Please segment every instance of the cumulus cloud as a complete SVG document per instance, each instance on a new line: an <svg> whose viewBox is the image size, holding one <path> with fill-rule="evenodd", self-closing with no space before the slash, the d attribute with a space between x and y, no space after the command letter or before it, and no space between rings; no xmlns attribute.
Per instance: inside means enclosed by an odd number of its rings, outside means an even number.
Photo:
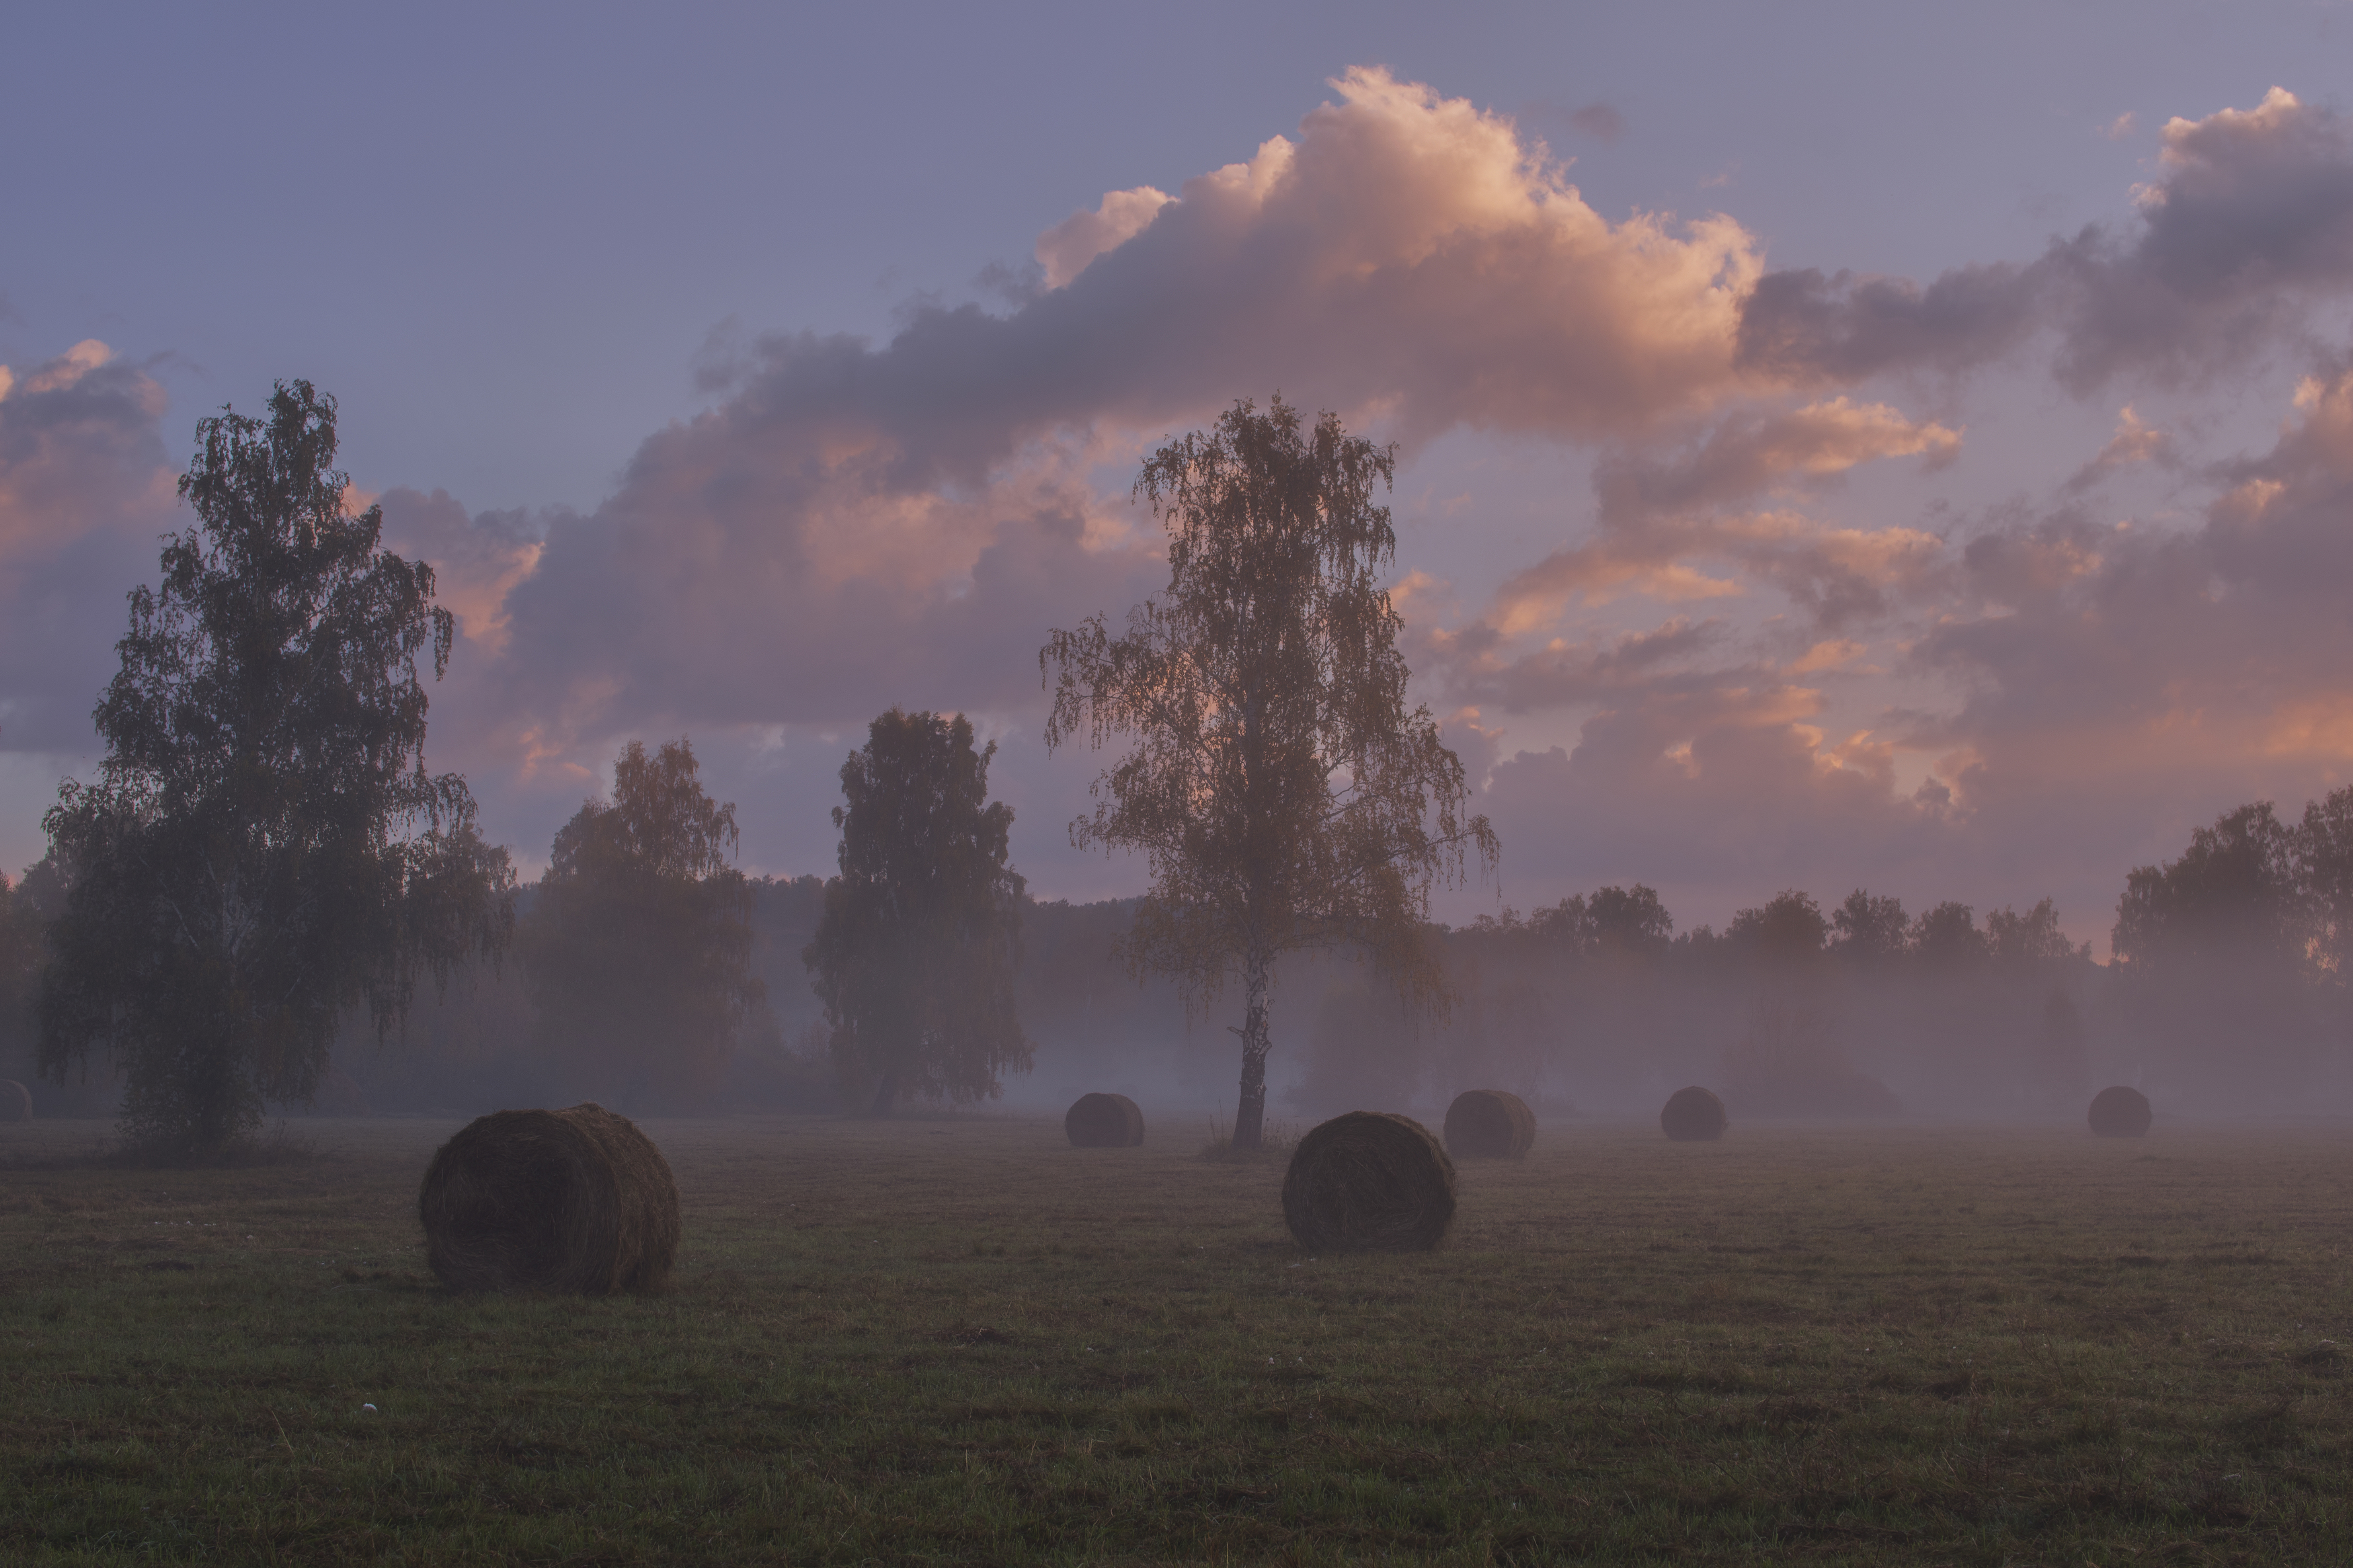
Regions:
<svg viewBox="0 0 2353 1568"><path fill-rule="evenodd" d="M2309 301L2353 289L2353 135L2342 116L2274 87L2253 110L2226 109L2200 120L2174 119L2163 130L2158 179L2138 191L2139 216L2124 235L2093 225L2027 263L1976 263L1950 269L1924 287L1909 279L1799 269L1765 274L1745 303L1740 331L1742 363L1763 374L1837 384L1897 370L1965 371L2010 353L2039 330L2056 336L2056 374L2070 390L2085 394L2127 373L2178 385L2235 363L2300 328Z"/></svg>
<svg viewBox="0 0 2353 1568"><path fill-rule="evenodd" d="M1696 694L1688 701L1606 709L1585 724L1576 747L1515 752L1493 769L1481 802L1512 850L1509 875L1522 885L1585 887L1641 879L1664 889L1689 923L1694 908L1723 914L1794 883L1834 899L1856 885L1886 889L1951 884L1950 861L1962 828L1937 804L1906 801L1894 788L1892 749L1863 738L1828 747L1812 718L1818 699L1803 688L1767 687ZM1607 823L1607 832L1563 834L1565 822Z"/></svg>
<svg viewBox="0 0 2353 1568"><path fill-rule="evenodd" d="M537 565L552 520L516 510L470 515L462 504L440 489L427 494L400 486L375 498L384 510L384 545L412 559L424 559L435 567L437 602L454 612L466 642L493 657L507 648L511 624L506 597Z"/></svg>
<svg viewBox="0 0 2353 1568"><path fill-rule="evenodd" d="M152 580L156 563L155 538L173 522L175 476L166 464L157 425L166 403L163 388L140 368L118 362L106 345L92 339L44 363L16 370L0 367L0 745L11 751L79 751L88 745L90 710L111 672L112 644L124 629L122 595L142 573Z"/></svg>
<svg viewBox="0 0 2353 1568"><path fill-rule="evenodd" d="M1602 216L1514 120L1364 68L1287 134L1175 187L1112 190L1038 237L1033 271L1000 310L918 303L887 342L811 333L715 337L696 372L713 405L649 438L592 510L477 513L438 489L386 489L387 543L434 563L463 645L434 711L438 761L571 805L619 738L687 732L733 756L792 752L799 789L838 762L837 742L892 701L980 711L1029 734L1045 629L1136 602L1166 580L1156 530L1101 482L1167 432L1274 390L1418 453L1463 429L1591 453L1591 493L1561 507L1556 534L1472 585L1450 582L1450 531L1399 588L1418 668L1477 766L1520 887L1635 878L1748 901L1794 881L1832 897L1859 881L2003 902L2054 891L2088 911L2081 888L1936 883L1938 875L2028 876L2063 856L2105 878L2155 850L2133 836L2217 792L2353 770L2353 380L2337 368L2311 377L2275 443L2242 461L2198 461L2199 418L2140 394L2044 484L1992 510L1886 512L1893 475L1957 472L1962 419L1914 416L1862 384L1889 372L1961 373L2002 359L2080 394L2128 376L2179 386L2296 336L2353 279L2353 141L2340 118L2275 91L2254 108L2169 122L2134 214L2023 260L1959 266L1926 282L1767 268L1756 236L1722 214ZM93 344L0 377L0 718L10 745L84 731L128 584L153 572L153 535L173 522L158 386ZM2189 525L2089 512L2153 468L2198 511ZM1003 774L1048 839L1064 805L1039 758L1009 752ZM1569 129L1607 141L1620 122L1584 110ZM1480 497L1432 531L1482 527Z"/></svg>
<svg viewBox="0 0 2353 1568"><path fill-rule="evenodd" d="M1106 193L1097 209L1081 211L1042 235L1034 250L1048 289L1060 289L1068 284L1098 257L1123 245L1145 228L1173 198L1153 186Z"/></svg>
<svg viewBox="0 0 2353 1568"><path fill-rule="evenodd" d="M653 721L845 723L892 700L999 708L1035 701L1035 650L1046 629L1096 610L1118 612L1158 584L1158 543L1121 499L1098 497L1085 471L1249 393L1342 410L1414 441L1461 426L1578 439L1663 427L1721 405L1747 384L1734 364L1740 300L1761 268L1756 241L1727 217L1601 216L1508 120L1369 68L1335 80L1336 97L1248 159L1186 180L1173 196L1148 186L1113 192L1044 233L1036 248L1044 285L1007 313L923 305L887 344L807 334L766 338L728 353L721 405L645 442L613 494L592 513L517 524L473 518L445 496L388 495L387 516L442 573L471 637L498 652L496 680L551 747ZM1871 451L1943 438L1837 400L1725 436L1712 460L1745 471L1826 473Z"/></svg>
<svg viewBox="0 0 2353 1568"><path fill-rule="evenodd" d="M2179 530L2097 524L2071 508L1989 530L1967 545L1956 605L1984 605L1980 614L1950 616L1919 638L1915 658L1970 679L1975 693L1951 721L1954 732L1986 749L2029 735L2041 757L2070 756L2085 773L2126 764L2174 769L2212 757L2327 753L2331 729L2311 718L2353 693L2353 627L2340 611L2353 575L2353 372L2303 383L2293 416L2269 452L2218 470L2219 489L2198 528Z"/></svg>
<svg viewBox="0 0 2353 1568"><path fill-rule="evenodd" d="M1281 390L1303 405L1380 414L1409 441L1461 426L1579 438L1638 430L1721 404L1750 383L1735 365L1741 302L1762 269L1758 242L1729 217L1637 214L1614 224L1594 210L1512 121L1368 68L1335 80L1338 100L1307 114L1294 137L1272 137L1250 159L1187 179L1173 199L1150 186L1115 192L1045 233L1037 252L1050 287L1005 316L974 307L921 307L888 345L804 333L759 341L737 401L770 418L885 436L903 484L976 480L1039 435L1111 422L1140 429L1212 410L1245 393Z"/></svg>
<svg viewBox="0 0 2353 1568"><path fill-rule="evenodd" d="M1882 605L1881 590L1922 572L1934 542L1916 531L1839 529L1817 525L1800 512L1785 510L1735 514L1723 510L1764 492L1830 480L1873 458L1921 456L1931 468L1949 462L1960 447L1960 434L1935 422L1915 422L1886 405L1857 405L1843 396L1787 411L1745 410L1724 420L1678 454L1619 453L1596 469L1599 539L1555 552L1514 574L1498 592L1493 616L1504 630L1518 632L1546 623L1575 600L1592 605L1630 592L1670 602L1732 596L1744 592L1742 574L1775 581L1828 620L1841 620Z"/></svg>
<svg viewBox="0 0 2353 1568"><path fill-rule="evenodd" d="M2169 468L2180 466L2174 440L2167 431L2147 425L2128 404L2120 409L2115 433L2098 454L2066 480L2065 489L2073 493L2087 489L2113 473L2144 463Z"/></svg>

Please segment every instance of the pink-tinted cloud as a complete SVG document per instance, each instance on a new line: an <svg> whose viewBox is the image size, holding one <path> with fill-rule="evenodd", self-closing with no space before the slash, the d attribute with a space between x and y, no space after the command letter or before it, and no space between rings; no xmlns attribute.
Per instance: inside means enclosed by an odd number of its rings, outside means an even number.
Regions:
<svg viewBox="0 0 2353 1568"><path fill-rule="evenodd" d="M1244 395L1281 390L1308 407L1337 406L1412 438L1466 425L1577 439L1646 429L1719 405L1746 384L1733 365L1740 298L1760 268L1755 242L1729 218L1604 220L1505 120L1371 68L1335 80L1337 96L1248 160L1186 180L1173 198L1147 186L1113 193L1047 232L1037 247L1046 286L1006 315L925 306L888 345L803 335L765 339L712 376L724 401L644 443L614 494L593 512L517 526L412 492L386 498L395 533L431 558L534 744L558 751L650 724L846 723L892 701L1004 710L1035 702L1035 650L1048 627L1129 605L1158 584L1157 541L1121 498L1096 495L1086 469ZM1743 429L1752 451L1726 459L1767 470L1845 463L1833 451L1889 441L1880 412L1833 402Z"/></svg>
<svg viewBox="0 0 2353 1568"><path fill-rule="evenodd" d="M2274 88L2254 110L2224 110L2197 121L2176 118L2165 127L2159 177L2139 192L2139 219L2124 237L2093 225L2029 263L1976 263L1950 269L1925 287L1907 279L1797 269L1765 275L1743 307L1742 363L1761 373L1843 385L1888 370L1965 370L2007 355L2041 329L2056 335L2058 378L2079 394L2129 374L2172 384L2201 379L2302 330L2308 303L2353 290L2353 133L2342 116Z"/></svg>
<svg viewBox="0 0 2353 1568"><path fill-rule="evenodd" d="M1959 434L1938 424L1913 421L1885 405L1857 405L1842 397L1791 410L1743 409L1681 452L1669 455L1622 453L1600 465L1596 479L1599 538L1556 552L1515 574L1498 592L1493 617L1504 630L1518 633L1550 622L1574 601L1594 605L1630 592L1670 602L1736 596L1751 578L1779 584L1826 622L1841 622L1882 605L1882 590L1926 570L1937 542L1913 529L1831 529L1788 509L1740 513L1726 509L1765 492L1796 493L1873 459L1922 455L1932 468L1949 461L1960 447Z"/></svg>
<svg viewBox="0 0 2353 1568"><path fill-rule="evenodd" d="M888 346L807 335L763 339L741 367L736 404L769 417L889 437L901 483L973 482L1041 434L1110 422L1145 430L1211 411L1246 392L1281 390L1302 405L1385 415L1409 439L1464 425L1575 438L1641 428L1719 404L1753 381L1735 366L1741 300L1762 268L1757 242L1729 217L1638 214L1614 225L1596 212L1508 120L1367 68L1335 80L1337 96L1249 159L1186 180L1173 200L1149 186L1113 193L1046 233L1037 251L1050 287L1005 317L969 307L920 309Z"/></svg>
<svg viewBox="0 0 2353 1568"><path fill-rule="evenodd" d="M0 744L12 751L76 751L88 746L90 710L112 668L112 645L125 628L123 598L143 560L148 577L154 572L156 536L173 525L175 476L167 465L157 425L166 405L163 389L141 369L117 362L105 345L90 340L44 363L13 371L0 366Z"/></svg>
<svg viewBox="0 0 2353 1568"><path fill-rule="evenodd" d="M1632 878L1729 906L1796 884L1833 898L1858 883L1989 903L2055 893L2088 935L2120 869L2234 796L2353 776L2353 383L2333 367L2313 377L2267 451L2220 464L2196 451L2201 422L2154 390L2000 505L1941 510L1883 499L1960 470L1969 382L1936 383L1937 417L1907 411L1883 372L2002 369L2027 399L2132 378L2196 393L2207 371L2298 340L2353 279L2353 153L2342 121L2289 97L2169 126L2137 215L2021 261L1957 268L1927 283L1767 270L1756 237L1725 216L1604 217L1513 121L1375 69L1357 69L1291 134L1176 187L1111 191L1039 236L1033 280L1003 311L919 305L890 342L780 334L702 367L712 406L646 439L608 496L587 512L474 513L441 491L386 489L387 542L433 561L462 628L460 655L434 707L437 762L571 808L620 738L688 732L749 755L780 736L849 733L890 702L982 711L1031 746L1000 764L1045 837L1096 761L1035 755L1036 650L1048 627L1133 605L1165 579L1155 531L1103 476L1132 472L1137 450L1247 395L1339 409L1356 429L1401 440L1408 473L1435 437L1461 429L1592 454L1592 489L1559 498L1555 531L1473 581L1450 548L1487 523L1475 489L1401 591L1425 692L1450 710L1502 829L1514 896ZM0 582L6 585L7 743L75 731L103 678L124 587L153 573L153 534L172 523L154 383L89 349L12 375L0 400ZM2159 475L2190 519L2116 514ZM792 787L829 799L832 738Z"/></svg>
<svg viewBox="0 0 2353 1568"><path fill-rule="evenodd" d="M2179 444L2132 410L2042 506L1945 525L1841 513L1841 485L1867 464L1932 475L1956 460L1963 431L1848 390L1883 369L1978 364L2047 328L2071 386L2132 371L2175 378L2215 331L2278 342L2336 282L2327 202L2345 140L2335 119L2288 100L2168 128L2164 165L2127 240L2084 235L2031 263L1959 268L1928 286L1765 273L1757 244L1730 218L1603 220L1507 120L1365 69L1289 136L1177 188L1114 191L1040 237L1042 286L1005 314L924 306L887 345L807 336L763 340L723 377L716 407L646 442L613 495L589 515L470 519L445 498L390 494L387 515L440 565L486 672L451 717L527 771L580 779L614 735L676 729L850 726L892 700L1019 715L1036 701L1034 651L1045 627L1134 603L1162 575L1150 527L1090 476L1242 392L1274 389L1415 441L1461 426L1600 447L1586 538L1571 537L1509 577L1478 615L1452 617L1446 584L1424 575L1407 595L1424 677L1494 759L1489 790L1518 877L1643 876L1700 888L1882 879L1967 864L1986 877L2099 861L2077 884L1992 889L2007 899L2059 891L2086 918L2085 890L2142 849L2085 802L2112 783L2151 822L2269 756L2289 774L2353 738L2345 651L2329 647L2300 676L2291 597L2349 586L2321 519L2343 441L2337 383L2317 383L2277 450L2221 476L2213 513L2192 532L2094 524L2079 500L2110 478L2153 465L2195 480ZM1514 751L1510 729L1536 721L1575 728L1575 745Z"/></svg>

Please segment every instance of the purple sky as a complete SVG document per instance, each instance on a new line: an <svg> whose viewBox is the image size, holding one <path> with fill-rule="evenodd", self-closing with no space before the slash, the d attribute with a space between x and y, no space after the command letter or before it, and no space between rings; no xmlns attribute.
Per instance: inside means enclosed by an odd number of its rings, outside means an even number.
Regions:
<svg viewBox="0 0 2353 1568"><path fill-rule="evenodd" d="M1103 758L1043 752L1034 654L1048 627L1125 607L1161 582L1154 525L1126 500L1138 455L1242 395L1283 395L1400 446L1398 578L1423 695L1473 764L1504 843L1501 882L1447 898L1451 917L1641 879L1690 926L1790 888L2021 906L2047 894L2101 950L2122 874L2242 799L2302 800L2343 783L2353 751L2352 124L2340 114L2348 41L2341 5L2065 6L1290 7L1031 7L1015 23L954 9L839 8L812 23L768 8L397 8L340 19L309 7L28 7L11 16L0 309L0 866L31 861L57 779L94 766L89 721L133 583L150 579L196 418L299 374L342 399L345 463L401 549L433 559L465 632L434 709L434 762L469 773L492 833L531 868L626 740L691 734L758 871L829 870L836 769L881 706L964 708L994 737L1021 868L1045 897L1134 891L1140 868L1071 852L1063 835Z"/></svg>

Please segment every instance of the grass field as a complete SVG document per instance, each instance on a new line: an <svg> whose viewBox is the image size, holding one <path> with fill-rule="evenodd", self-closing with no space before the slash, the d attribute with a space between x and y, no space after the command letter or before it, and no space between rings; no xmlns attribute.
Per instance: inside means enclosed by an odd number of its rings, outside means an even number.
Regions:
<svg viewBox="0 0 2353 1568"><path fill-rule="evenodd" d="M1437 1255L1307 1258L1279 1217L1280 1163L1204 1163L1201 1128L1159 1128L1143 1150L1072 1151L1044 1121L647 1122L680 1177L687 1234L673 1287L659 1297L592 1301L452 1298L425 1272L413 1196L442 1123L306 1122L321 1158L254 1169L170 1173L47 1164L91 1144L95 1123L0 1127L0 1558L11 1563L2338 1563L2353 1560L2353 1131L2160 1129L2144 1142L2105 1142L2073 1131L1738 1128L1720 1145L1670 1145L1646 1127L1550 1127L1526 1163L1465 1166L1455 1236Z"/></svg>

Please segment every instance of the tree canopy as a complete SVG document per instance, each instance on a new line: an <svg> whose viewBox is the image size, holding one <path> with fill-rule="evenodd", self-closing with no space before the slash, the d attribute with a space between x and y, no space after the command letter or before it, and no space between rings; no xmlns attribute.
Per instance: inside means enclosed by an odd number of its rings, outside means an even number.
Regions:
<svg viewBox="0 0 2353 1568"><path fill-rule="evenodd" d="M873 720L866 744L847 759L839 773L846 802L831 815L841 834L838 876L828 880L821 925L803 955L829 1026L831 1054L844 1088L883 1116L902 1098L920 1096L964 1103L998 1096L1002 1071L1028 1069L1033 1050L1020 1026L1013 994L1023 880L1008 867L1012 808L987 801L987 771L996 744L978 751L967 719L894 709Z"/></svg>
<svg viewBox="0 0 2353 1568"><path fill-rule="evenodd" d="M227 411L198 425L198 451L178 486L197 523L164 543L160 586L134 589L118 671L94 713L107 752L97 784L67 781L45 821L57 863L70 869L40 1001L42 1068L57 1078L103 1047L125 1072L125 1130L160 1152L197 1157L217 1152L258 1125L265 1100L310 1099L345 1008L362 1008L381 1035L406 1010L418 977L501 952L512 928L508 857L480 840L464 779L425 771L427 700L418 661L444 673L455 630L449 612L435 605L432 568L380 550L381 509L349 513L336 453L335 403L301 380L276 387L267 423Z"/></svg>
<svg viewBox="0 0 2353 1568"><path fill-rule="evenodd" d="M630 741L617 762L610 802L587 801L557 834L523 931L522 948L543 1056L576 1091L634 1110L694 1109L715 1089L742 1028L765 1001L765 986L751 969L753 889L731 860L738 840L733 803L716 804L702 786L690 742L683 738L649 755L641 742Z"/></svg>
<svg viewBox="0 0 2353 1568"><path fill-rule="evenodd" d="M1277 956L1301 948L1347 947L1366 952L1406 995L1432 998L1440 985L1422 932L1432 882L1462 875L1469 857L1492 867L1497 841L1484 816L1467 816L1469 784L1426 707L1409 704L1399 618L1379 576L1396 550L1388 510L1373 499L1394 477L1394 451L1348 435L1329 412L1309 426L1277 395L1262 414L1248 399L1146 459L1135 487L1167 529L1170 579L1165 594L1131 610L1125 633L1114 636L1101 616L1050 635L1039 667L1053 693L1047 742L1128 741L1128 753L1096 782L1097 810L1071 826L1075 846L1142 851L1154 879L1123 950L1133 967L1177 976L1190 998L1206 998L1238 973L1245 991L1242 1070L1233 1142L1256 1147L1264 1112L1269 989Z"/></svg>

